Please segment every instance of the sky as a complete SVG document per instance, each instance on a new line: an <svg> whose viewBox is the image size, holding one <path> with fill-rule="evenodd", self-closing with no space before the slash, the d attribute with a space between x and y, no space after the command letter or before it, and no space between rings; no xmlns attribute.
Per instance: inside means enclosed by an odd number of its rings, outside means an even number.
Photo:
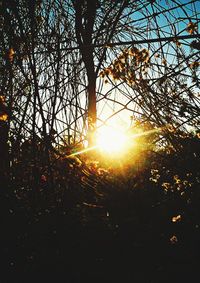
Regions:
<svg viewBox="0 0 200 283"><path fill-rule="evenodd" d="M144 12L140 11L132 14L132 19L142 19L141 21L137 22L138 28L146 29L146 34L141 36L136 33L134 36L134 40L141 39L143 36L147 38L156 38L161 37L163 38L176 35L180 36L189 34L186 29L189 22L197 22L200 18L200 1L176 1L177 3L184 4L183 9L177 8L170 11L171 7L177 7L177 5L173 3L175 1L168 1L163 0L159 1L155 1L153 8L148 4L146 14L158 13L157 16L151 18L147 21L144 15ZM120 111L123 107L121 103L125 104L130 100L120 92L124 92L134 96L135 95L131 89L122 85L117 89L112 90L113 86L109 83L103 85L102 92L104 94L109 93L108 98L119 101L119 104L104 100L101 100L98 104L98 117L102 120L104 120L111 116L116 112L117 113L116 117L112 118L110 122L112 124L120 124L120 127L129 127L130 123L130 117L133 113L126 109ZM175 67L177 64L177 60L176 51L177 47L175 43L170 42L159 43L144 44L139 48L146 48L150 50L151 60L160 64L164 57L170 65ZM181 48L186 55L187 56L191 55L191 49L189 45L193 39L188 40L180 40ZM150 77L157 78L164 74L164 69L159 73L151 69L149 71ZM138 107L133 103L129 103L128 107L136 111ZM154 58L154 54L159 54L160 58ZM120 84L119 80L116 84ZM199 27L200 22L199 20L198 25ZM164 13L160 12L164 10ZM100 85L103 82L99 82ZM135 25L134 21L133 25Z"/></svg>

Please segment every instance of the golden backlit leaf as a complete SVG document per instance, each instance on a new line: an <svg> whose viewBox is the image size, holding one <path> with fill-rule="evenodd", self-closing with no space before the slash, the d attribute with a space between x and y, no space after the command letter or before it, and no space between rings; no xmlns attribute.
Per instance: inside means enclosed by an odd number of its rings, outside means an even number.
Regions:
<svg viewBox="0 0 200 283"><path fill-rule="evenodd" d="M195 62L190 63L189 66L190 68L194 70L195 69L196 69L200 66L200 62L195 61Z"/></svg>
<svg viewBox="0 0 200 283"><path fill-rule="evenodd" d="M4 96L0 96L0 104L4 104L5 102L5 97Z"/></svg>
<svg viewBox="0 0 200 283"><path fill-rule="evenodd" d="M171 184L167 182L163 182L165 183L162 183L162 187L163 187L165 191L167 191L172 188Z"/></svg>
<svg viewBox="0 0 200 283"><path fill-rule="evenodd" d="M197 23L189 22L187 26L186 31L191 34L193 34L196 30L197 32Z"/></svg>
<svg viewBox="0 0 200 283"><path fill-rule="evenodd" d="M1 114L0 117L0 121L7 121L8 117L8 115L4 113L5 114Z"/></svg>
<svg viewBox="0 0 200 283"><path fill-rule="evenodd" d="M172 217L172 222L175 222L173 223L180 221L181 221L181 215L177 215L177 216Z"/></svg>
<svg viewBox="0 0 200 283"><path fill-rule="evenodd" d="M113 80L118 80L120 79L124 81L130 85L134 85L136 80L136 77L135 72L132 68L132 65L137 66L141 66L142 71L146 73L149 66L150 60L150 55L148 49L142 48L144 49L139 50L139 49L135 47L131 47L130 49L125 48L119 55L111 64L99 73L100 77L103 78L106 76L111 76ZM105 80L104 83L108 83L108 80Z"/></svg>

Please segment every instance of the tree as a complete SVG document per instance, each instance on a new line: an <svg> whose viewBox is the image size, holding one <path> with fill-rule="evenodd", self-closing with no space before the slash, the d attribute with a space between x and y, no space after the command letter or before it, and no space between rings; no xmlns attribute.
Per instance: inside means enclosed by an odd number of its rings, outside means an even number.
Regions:
<svg viewBox="0 0 200 283"><path fill-rule="evenodd" d="M2 1L2 11L1 18L4 23L2 30L2 56L5 76L1 91L9 103L9 95L7 86L9 69L6 63L6 54L12 51L12 104L12 119L10 119L10 133L19 141L31 137L35 141L37 136L46 142L47 151L50 143L59 146L62 140L66 145L84 141L88 128L90 140L97 125L105 123L108 119L123 113L145 120L149 120L158 127L164 127L170 123L174 128L193 123L198 127L199 99L197 95L199 84L198 73L199 63L198 18L196 10L196 1L184 3L180 1L172 1L161 6L159 1L110 1L106 0L84 1L61 0L53 2L49 0L39 1L11 1ZM104 104L116 109L102 118L98 109L102 108L105 114ZM184 82L187 76L188 82ZM162 14L162 23L160 19Z"/></svg>
<svg viewBox="0 0 200 283"><path fill-rule="evenodd" d="M89 139L89 143L91 144L93 143L92 138L93 140L94 131L96 123L96 76L94 62L93 51L94 53L94 48L92 45L92 37L94 29L94 24L97 8L98 0L91 1L93 0L82 0L80 1L74 1L75 19L75 30L76 34L77 42L80 48L80 51L82 55L83 61L85 65L88 81L88 87L87 85L88 93L88 117ZM89 47L86 50L85 46Z"/></svg>

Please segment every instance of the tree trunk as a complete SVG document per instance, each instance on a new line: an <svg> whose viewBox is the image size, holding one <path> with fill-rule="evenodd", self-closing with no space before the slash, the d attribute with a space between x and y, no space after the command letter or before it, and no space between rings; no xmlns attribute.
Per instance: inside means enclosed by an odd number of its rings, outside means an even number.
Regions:
<svg viewBox="0 0 200 283"><path fill-rule="evenodd" d="M74 0L75 16L75 24L77 41L79 46L83 61L85 65L87 75L88 83L87 89L88 101L87 117L88 119L88 134L87 132L89 146L95 145L95 134L97 114L96 105L96 76L94 63L93 48L91 45L92 43L92 39L94 24L95 16L96 14L97 0Z"/></svg>
<svg viewBox="0 0 200 283"><path fill-rule="evenodd" d="M97 118L96 99L96 76L94 68L93 54L92 50L91 53L88 58L85 58L85 64L87 72L88 82L88 90L87 88L88 94L88 140L89 146L90 146L94 145L95 141L95 137L96 123Z"/></svg>

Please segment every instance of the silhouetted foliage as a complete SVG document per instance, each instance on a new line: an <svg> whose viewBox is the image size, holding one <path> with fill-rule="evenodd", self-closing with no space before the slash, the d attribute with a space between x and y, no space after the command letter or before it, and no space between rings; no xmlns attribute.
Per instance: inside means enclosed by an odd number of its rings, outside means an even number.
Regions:
<svg viewBox="0 0 200 283"><path fill-rule="evenodd" d="M199 90L199 20L198 1L156 1L61 0L11 1L1 0L0 5L1 48L0 57L0 198L1 232L0 283L43 282L179 282L193 282L198 274L200 237L200 141L199 118L200 111ZM96 148L89 151L84 142L94 143L93 134L111 120L124 115L129 125L127 131L130 135L132 143L127 151L120 155L103 154Z"/></svg>

